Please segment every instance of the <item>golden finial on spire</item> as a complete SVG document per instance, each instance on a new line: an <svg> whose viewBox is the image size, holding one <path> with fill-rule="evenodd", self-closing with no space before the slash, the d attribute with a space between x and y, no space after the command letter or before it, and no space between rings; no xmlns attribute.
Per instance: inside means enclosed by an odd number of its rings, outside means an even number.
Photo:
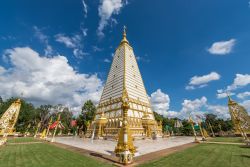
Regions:
<svg viewBox="0 0 250 167"><path fill-rule="evenodd" d="M234 101L231 99L230 93L231 92L227 91L226 92L228 99L228 101L230 102Z"/></svg>
<svg viewBox="0 0 250 167"><path fill-rule="evenodd" d="M124 24L123 29L123 38L120 44L120 45L124 43L130 44L129 43L126 37L126 32L127 28Z"/></svg>
<svg viewBox="0 0 250 167"><path fill-rule="evenodd" d="M123 27L123 37L126 37L126 29L127 29L125 25Z"/></svg>

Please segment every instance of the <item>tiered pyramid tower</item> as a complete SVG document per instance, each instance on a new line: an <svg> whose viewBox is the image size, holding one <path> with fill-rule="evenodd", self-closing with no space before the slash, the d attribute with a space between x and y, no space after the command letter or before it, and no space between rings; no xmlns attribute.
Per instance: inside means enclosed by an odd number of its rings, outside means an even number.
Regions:
<svg viewBox="0 0 250 167"><path fill-rule="evenodd" d="M95 129L95 133L96 137L101 136L117 136L121 127L123 117L122 104L122 98L124 90L126 90L128 97L129 103L128 116L127 120L129 125L130 130L133 136L147 136L149 137L153 134L158 135L162 135L162 129L155 120L151 107L144 85L133 50L128 41L126 37L126 32L124 27L123 38L115 52L113 60L103 92L98 106L96 115L89 132ZM103 120L106 119L105 124L99 124L99 120Z"/></svg>

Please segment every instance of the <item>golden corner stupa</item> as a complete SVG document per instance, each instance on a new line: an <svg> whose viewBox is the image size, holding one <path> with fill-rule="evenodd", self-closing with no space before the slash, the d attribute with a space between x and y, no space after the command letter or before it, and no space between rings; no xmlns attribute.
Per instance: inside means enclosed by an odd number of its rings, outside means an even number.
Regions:
<svg viewBox="0 0 250 167"><path fill-rule="evenodd" d="M90 124L86 135L87 137L94 136L95 138L110 137L118 138L119 131L122 126L123 117L122 102L122 98L124 90L126 90L128 98L129 106L127 113L127 120L129 127L131 133L133 137L143 137L162 136L162 126L155 120L154 116L148 96L146 92L139 68L134 54L133 49L130 45L126 37L126 30L124 26L123 37L120 43L115 52L112 63L105 86L102 93L95 117L91 124Z"/></svg>

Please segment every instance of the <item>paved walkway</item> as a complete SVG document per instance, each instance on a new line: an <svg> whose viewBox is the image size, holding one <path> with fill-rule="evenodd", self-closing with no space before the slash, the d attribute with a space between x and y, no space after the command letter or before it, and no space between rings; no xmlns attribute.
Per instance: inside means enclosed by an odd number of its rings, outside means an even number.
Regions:
<svg viewBox="0 0 250 167"><path fill-rule="evenodd" d="M155 152L153 152L139 156L135 157L132 164L128 165L127 166L127 167L131 167L139 165L145 163L168 155L188 148L197 145L197 143L189 143L187 144L181 145L165 149L160 150ZM113 155L112 156L105 154L100 153L76 147L60 143L53 143L49 142L49 144L54 145L61 148L76 152L81 154L85 156L91 157L103 162L104 162L117 166L125 166L119 163L119 159Z"/></svg>
<svg viewBox="0 0 250 167"><path fill-rule="evenodd" d="M111 140L94 140L92 143L91 139L87 138L81 139L83 138L75 137L56 137L55 140L58 144L59 143L79 148L103 154L110 155L114 155L114 153L113 152L117 144L117 141ZM192 143L194 139L193 137L179 136L177 137L163 138L159 138L156 140L152 140L148 139L144 140L136 140L135 139L134 144L137 148L137 152L135 156L139 156L165 149L174 147L190 143Z"/></svg>

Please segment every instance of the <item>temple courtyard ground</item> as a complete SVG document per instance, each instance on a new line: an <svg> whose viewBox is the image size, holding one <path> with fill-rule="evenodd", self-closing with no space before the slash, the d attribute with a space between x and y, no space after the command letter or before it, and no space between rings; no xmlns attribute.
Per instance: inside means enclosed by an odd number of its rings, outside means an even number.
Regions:
<svg viewBox="0 0 250 167"><path fill-rule="evenodd" d="M134 143L135 147L137 147L137 152L135 156L139 156L165 149L183 145L186 144L191 143L195 140L194 139L193 137L183 136L178 136L180 137L160 138L156 140L147 139L143 140L135 140ZM93 141L89 138L69 137L58 137L54 140L58 143L69 145L75 147L84 149L99 153L109 155L113 155L114 153L113 152L117 144L117 141L113 140L93 140Z"/></svg>
<svg viewBox="0 0 250 167"><path fill-rule="evenodd" d="M137 148L141 154L136 157L133 164L130 166L139 166L188 167L228 167L226 166L235 167L248 167L250 163L250 148L245 147L240 138L214 138L205 143L196 144L188 142L193 138L185 137L175 137L167 140L167 144L164 139L159 139L155 141L135 141L135 145L143 148ZM102 141L94 141L94 145L101 150L98 151L100 152L87 150L86 146L84 148L74 147L80 145L79 140L90 148L95 148L90 141L89 139L69 138L60 138L56 138L56 143L51 143L31 138L21 138L9 139L7 144L0 147L0 167L66 167L103 166L114 166L118 165L113 158L109 155L111 150L113 150L115 143L109 141L101 148ZM74 143L74 146L59 143L60 141L69 142ZM162 145L162 149L157 151L158 145ZM175 144L175 146L171 147L169 146Z"/></svg>

